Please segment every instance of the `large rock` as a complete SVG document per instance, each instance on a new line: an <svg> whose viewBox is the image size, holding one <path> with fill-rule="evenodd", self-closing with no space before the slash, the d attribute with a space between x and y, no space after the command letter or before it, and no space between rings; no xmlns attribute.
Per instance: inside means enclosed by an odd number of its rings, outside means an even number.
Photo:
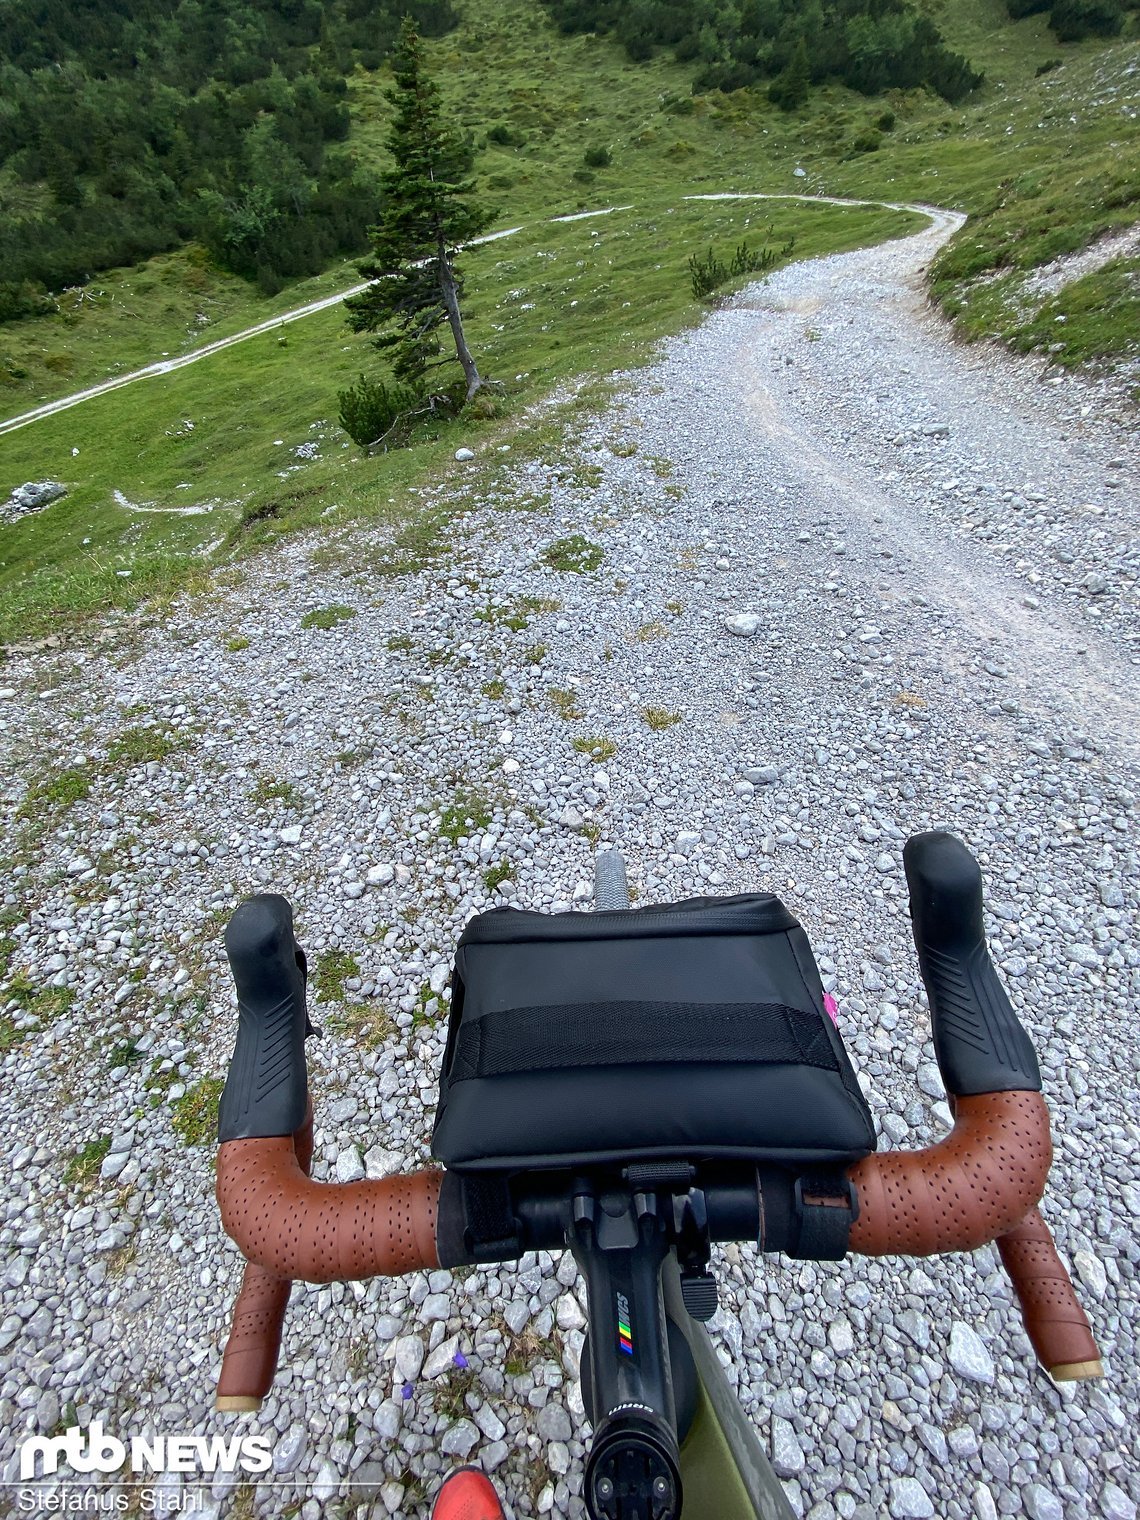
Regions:
<svg viewBox="0 0 1140 1520"><path fill-rule="evenodd" d="M805 1457L794 1428L788 1420L774 1415L771 1424L772 1452L772 1466L778 1477L786 1479L798 1476L805 1468Z"/></svg>
<svg viewBox="0 0 1140 1520"><path fill-rule="evenodd" d="M725 627L727 631L741 637L753 637L758 633L761 621L760 616L754 613L741 613L725 619Z"/></svg>
<svg viewBox="0 0 1140 1520"><path fill-rule="evenodd" d="M0 505L0 520L14 521L33 512L40 510L67 494L66 486L53 481L29 482L13 490L8 502Z"/></svg>
<svg viewBox="0 0 1140 1520"><path fill-rule="evenodd" d="M28 510L35 510L45 506L67 494L66 487L57 482L45 481L43 482L29 482L13 491L11 500L18 507Z"/></svg>
<svg viewBox="0 0 1140 1520"><path fill-rule="evenodd" d="M949 1360L954 1370L959 1376L971 1381L988 1385L994 1383L995 1371L992 1358L976 1333L965 1322L953 1322L949 1350Z"/></svg>

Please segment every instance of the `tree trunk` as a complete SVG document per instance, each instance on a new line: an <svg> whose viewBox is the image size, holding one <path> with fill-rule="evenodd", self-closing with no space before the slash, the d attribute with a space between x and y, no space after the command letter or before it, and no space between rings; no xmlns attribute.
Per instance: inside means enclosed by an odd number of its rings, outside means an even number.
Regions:
<svg viewBox="0 0 1140 1520"><path fill-rule="evenodd" d="M444 240L440 237L438 245L438 275L441 292L456 348L457 357L463 369L467 386L465 403L469 403L483 383L474 359L466 343L456 288Z"/></svg>

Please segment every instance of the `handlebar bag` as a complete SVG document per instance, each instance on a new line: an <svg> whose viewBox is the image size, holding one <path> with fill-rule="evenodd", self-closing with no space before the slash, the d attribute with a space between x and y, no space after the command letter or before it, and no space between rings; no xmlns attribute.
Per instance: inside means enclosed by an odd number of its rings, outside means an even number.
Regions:
<svg viewBox="0 0 1140 1520"><path fill-rule="evenodd" d="M825 1009L820 978L805 931L777 897L767 893L698 899L614 912L543 914L502 907L472 918L458 942L451 1008L432 1150L452 1170L551 1168L652 1158L769 1160L783 1164L848 1162L875 1150L873 1123L831 1015Z"/></svg>

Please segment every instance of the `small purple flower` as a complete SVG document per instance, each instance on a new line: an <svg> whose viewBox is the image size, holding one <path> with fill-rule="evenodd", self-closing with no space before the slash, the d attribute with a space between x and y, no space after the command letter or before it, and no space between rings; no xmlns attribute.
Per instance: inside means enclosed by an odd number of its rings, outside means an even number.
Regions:
<svg viewBox="0 0 1140 1520"><path fill-rule="evenodd" d="M414 1396L414 1386L410 1383L404 1383L402 1390L402 1397L404 1401L411 1400Z"/></svg>
<svg viewBox="0 0 1140 1520"><path fill-rule="evenodd" d="M469 1365L467 1359L461 1351L457 1351L454 1356L453 1361L455 1366L460 1369L466 1369Z"/></svg>

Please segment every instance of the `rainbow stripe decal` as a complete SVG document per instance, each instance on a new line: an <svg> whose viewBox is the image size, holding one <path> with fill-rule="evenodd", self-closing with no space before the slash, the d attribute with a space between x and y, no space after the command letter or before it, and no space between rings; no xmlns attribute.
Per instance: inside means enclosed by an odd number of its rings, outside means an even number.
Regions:
<svg viewBox="0 0 1140 1520"><path fill-rule="evenodd" d="M626 1354L632 1356L633 1350L631 1327L619 1318L617 1324L620 1350Z"/></svg>

